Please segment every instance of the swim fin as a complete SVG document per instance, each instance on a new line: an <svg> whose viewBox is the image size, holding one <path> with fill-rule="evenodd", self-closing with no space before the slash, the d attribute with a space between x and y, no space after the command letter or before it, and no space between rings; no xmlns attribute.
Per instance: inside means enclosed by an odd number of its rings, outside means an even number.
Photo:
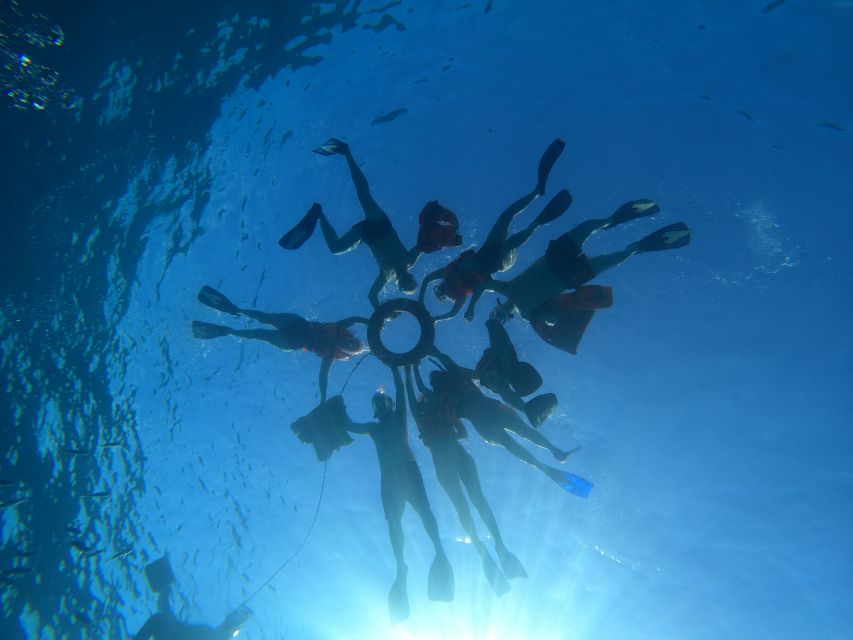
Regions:
<svg viewBox="0 0 853 640"><path fill-rule="evenodd" d="M388 600L390 619L392 624L397 624L405 620L409 617L409 604L407 592L406 572L401 572L398 575L389 593Z"/></svg>
<svg viewBox="0 0 853 640"><path fill-rule="evenodd" d="M228 327L200 321L192 321L192 333L195 338L202 339L212 339L224 336L229 334L230 330Z"/></svg>
<svg viewBox="0 0 853 640"><path fill-rule="evenodd" d="M569 208L573 201L571 194L567 189L562 189L552 198L533 222L535 226L543 225L557 219Z"/></svg>
<svg viewBox="0 0 853 640"><path fill-rule="evenodd" d="M539 195L544 194L548 177L551 170L564 149L566 142L560 139L555 139L549 146L541 157L538 167L538 178L536 190Z"/></svg>
<svg viewBox="0 0 853 640"><path fill-rule="evenodd" d="M165 593L174 582L175 578L173 573L167 555L146 565L144 571L151 591L155 593Z"/></svg>
<svg viewBox="0 0 853 640"><path fill-rule="evenodd" d="M557 396L552 393L546 393L536 397L525 403L524 411L531 425L535 428L539 428L544 421L548 418L557 406L558 402Z"/></svg>
<svg viewBox="0 0 853 640"><path fill-rule="evenodd" d="M437 553L430 568L428 580L428 596L430 600L437 601L449 602L454 599L455 591L455 585L453 572L445 553Z"/></svg>
<svg viewBox="0 0 853 640"><path fill-rule="evenodd" d="M528 574L517 557L504 546L496 546L496 552L502 568L504 575L509 579L527 578Z"/></svg>
<svg viewBox="0 0 853 640"><path fill-rule="evenodd" d="M628 248L633 249L637 252L649 252L667 250L683 247L689 244L691 239L691 232L688 226L683 222L678 222L660 229L636 242L629 245Z"/></svg>
<svg viewBox="0 0 853 640"><path fill-rule="evenodd" d="M284 250L294 250L298 249L312 236L319 218L322 213L322 209L320 204L314 203L310 209L296 225L281 237L279 244Z"/></svg>
<svg viewBox="0 0 853 640"><path fill-rule="evenodd" d="M239 316L239 310L237 306L221 293L209 286L205 285L199 292L197 297L200 302L212 308L235 316Z"/></svg>
<svg viewBox="0 0 853 640"><path fill-rule="evenodd" d="M577 475L567 472L562 472L563 478L558 483L566 491L582 498L587 498L589 494L594 486L591 482Z"/></svg>
<svg viewBox="0 0 853 640"><path fill-rule="evenodd" d="M329 156L345 152L347 148L347 144L336 138L331 138L321 145L313 150L314 153L325 156Z"/></svg>
<svg viewBox="0 0 853 640"><path fill-rule="evenodd" d="M508 381L519 396L526 396L535 392L543 383L542 377L538 372L533 365L527 362L517 362L509 372Z"/></svg>
<svg viewBox="0 0 853 640"><path fill-rule="evenodd" d="M475 543L477 551L481 558L484 573L493 591L499 598L511 590L511 586L506 578L491 556L483 543L479 541Z"/></svg>
<svg viewBox="0 0 853 640"><path fill-rule="evenodd" d="M660 212L660 207L653 201L646 199L640 199L627 202L618 208L610 217L608 222L604 228L612 228L616 226L639 218L653 215Z"/></svg>

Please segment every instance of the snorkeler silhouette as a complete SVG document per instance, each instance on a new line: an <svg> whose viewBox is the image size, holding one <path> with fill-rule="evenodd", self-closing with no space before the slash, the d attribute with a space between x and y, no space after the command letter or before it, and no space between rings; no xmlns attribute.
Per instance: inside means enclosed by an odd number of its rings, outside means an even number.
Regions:
<svg viewBox="0 0 853 640"><path fill-rule="evenodd" d="M380 468L382 505L388 525L391 544L396 563L396 577L389 594L389 611L392 622L397 623L407 618L409 614L407 583L407 567L404 557L404 539L402 527L402 516L407 501L418 514L435 549L435 557L429 572L428 585L429 599L437 601L452 601L455 590L453 572L442 546L436 521L427 497L421 473L408 442L408 434L405 392L399 369L392 369L396 393L396 403L386 394L377 391L371 399L376 422L366 423L350 422L344 426L351 432L370 436L376 448Z"/></svg>
<svg viewBox="0 0 853 640"><path fill-rule="evenodd" d="M293 313L271 313L250 309L240 308L218 291L206 285L198 292L198 300L209 307L234 316L244 316L275 328L271 329L233 329L225 326L194 320L191 325L194 337L201 339L211 339L229 335L237 337L264 341L279 349L286 351L303 350L315 353L322 358L319 380L321 402L325 402L329 371L334 360L346 360L367 350L366 346L347 328L356 323L367 323L367 319L354 316L335 322L322 323L309 321Z"/></svg>
<svg viewBox="0 0 853 640"><path fill-rule="evenodd" d="M229 614L221 624L215 627L201 624L191 624L178 620L169 606L169 599L171 587L174 582L174 577L166 555L164 557L147 565L145 571L151 590L158 594L158 612L149 617L140 630L133 636L133 640L226 640L236 637L251 616L251 612L245 606Z"/></svg>
<svg viewBox="0 0 853 640"><path fill-rule="evenodd" d="M591 483L575 475L547 465L541 462L508 434L512 432L551 452L559 462L563 462L579 448L566 451L558 448L541 433L524 422L515 411L500 401L485 395L472 380L474 371L459 366L445 354L434 348L433 353L445 368L430 372L430 382L437 401L446 407L445 411L469 421L475 429L487 443L501 446L520 460L541 471L565 490L581 497L587 497L592 487Z"/></svg>
<svg viewBox="0 0 853 640"><path fill-rule="evenodd" d="M426 276L421 286L419 298L423 302L427 285L434 280L443 279L435 288L435 294L440 300L451 299L454 305L449 312L435 317L436 321L454 317L464 305L466 299L478 284L490 278L494 273L508 270L515 264L519 247L527 241L538 227L556 219L566 211L573 201L570 193L565 189L556 194L527 228L510 236L509 229L515 216L522 212L535 200L544 194L550 172L565 147L565 142L557 138L545 151L539 162L537 183L532 191L511 204L500 215L480 248L467 250L450 263Z"/></svg>
<svg viewBox="0 0 853 640"><path fill-rule="evenodd" d="M366 217L340 237L326 217L320 204L315 202L299 223L285 234L279 241L280 246L288 251L298 249L311 237L319 220L325 241L330 251L336 255L351 251L364 242L372 253L381 271L370 288L368 297L374 308L379 306L378 294L392 280L396 280L399 290L405 293L414 293L418 285L409 271L422 252L431 252L441 248L460 245L462 240L458 233L458 221L455 215L436 201L429 202L420 214L421 228L418 235L418 242L409 251L404 247L388 216L371 195L366 177L354 159L347 144L333 137L313 151L321 155L343 155L347 162L359 201Z"/></svg>
<svg viewBox="0 0 853 640"><path fill-rule="evenodd" d="M406 371L406 383L410 410L417 426L422 443L430 450L438 480L453 504L463 528L473 546L480 556L484 572L494 592L500 597L510 589L507 579L528 577L526 572L518 559L506 547L494 515L483 492L476 465L471 455L460 443L461 439L467 438L467 432L461 420L447 409L423 382L418 367L413 370L421 398L416 395L412 378L412 366L407 366ZM496 552L503 572L498 568L479 536L463 491L463 487L494 540Z"/></svg>

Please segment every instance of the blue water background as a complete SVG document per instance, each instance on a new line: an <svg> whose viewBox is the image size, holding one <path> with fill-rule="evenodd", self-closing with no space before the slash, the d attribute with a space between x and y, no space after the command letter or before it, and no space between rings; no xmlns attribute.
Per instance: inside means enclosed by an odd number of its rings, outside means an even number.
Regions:
<svg viewBox="0 0 853 640"><path fill-rule="evenodd" d="M287 427L316 404L317 357L228 338L200 343L188 331L191 319L234 323L196 302L197 289L209 283L243 306L297 313L321 321L370 312L365 296L376 269L366 249L331 257L318 236L297 253L282 252L276 239L317 200L340 231L362 217L343 160L310 153L329 136L345 137L405 243L414 240L421 205L436 198L459 214L466 245L481 243L498 212L534 186L536 163L549 141L562 136L568 144L550 178L548 196L567 186L575 200L565 217L538 231L522 250L516 272L542 253L549 240L587 217L604 217L627 200L644 197L660 202L661 215L598 234L586 247L591 255L617 249L662 225L684 219L693 228L693 243L681 251L637 256L597 281L614 287L615 305L596 314L576 357L554 350L518 320L508 327L522 357L536 364L561 405L542 430L561 447L582 447L565 465L597 485L587 501L568 495L540 474L472 435L468 443L507 543L531 574L500 600L493 595L421 443L412 442L456 577L456 600L449 604L429 602L425 582L433 550L413 512L404 518L412 615L402 626L389 626L386 600L395 569L380 503L376 455L365 437L336 453L328 463L320 512L305 548L250 605L255 613L246 638L719 639L851 637L851 415L850 255L853 148L851 133L818 124L853 126L853 7L843 2L787 2L766 13L758 3L652 2L437 3L358 6L356 29L329 24L330 39L302 53L323 57L316 65L275 69L257 83L236 83L224 91L205 136L161 153L193 120L191 111L143 131L132 111L158 90L156 78L133 73L133 58L98 61L105 84L82 108L99 119L103 146L124 121L154 147L100 203L110 229L90 223L58 179L39 206L78 257L66 270L107 284L95 301L67 282L29 306L17 290L2 318L9 432L32 430L51 472L63 511L103 553L85 559L74 550L3 587L4 617L24 637L118 637L118 630L135 631L156 606L141 569L167 551L177 577L175 608L185 619L216 621L266 579L304 540L316 508L325 469ZM110 390L103 426L93 441L85 373L61 392L39 381L56 379L25 356L36 341L62 365L63 341L80 337L54 327L47 306L68 316L102 313L105 329L84 349ZM2 510L4 569L22 564L8 550L65 533L66 521L31 512L32 501ZM474 323L458 318L438 326L438 346L471 367L487 342L483 324L493 299L483 298ZM344 395L353 418L368 420L370 393L391 382L388 370L369 358L353 376ZM253 54L216 46L194 81L217 85L216 67L248 75ZM108 434L125 442L120 452L99 451L92 461L60 452L72 442L96 447ZM198 32L223 43L248 14L216 24L199 15ZM447 262L453 251L422 257L418 277ZM77 498L84 486L113 492L105 504ZM48 594L69 594L73 583L93 601L74 605ZM11 445L1 475L25 478ZM39 408L37 421L25 417L23 377ZM329 388L340 389L353 365L334 366ZM370 30L386 13L406 27ZM264 43L265 26L258 21L246 40ZM409 111L385 124L372 121L400 107ZM541 209L543 198L518 218L520 227ZM121 544L134 547L127 559L111 560ZM8 496L40 492L23 481ZM58 405L76 407L77 423ZM274 60L282 42L262 54Z"/></svg>

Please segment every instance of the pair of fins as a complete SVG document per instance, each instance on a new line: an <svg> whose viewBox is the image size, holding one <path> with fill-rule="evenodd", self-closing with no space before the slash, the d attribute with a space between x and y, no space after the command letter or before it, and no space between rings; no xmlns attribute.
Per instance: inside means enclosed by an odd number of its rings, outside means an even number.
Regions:
<svg viewBox="0 0 853 640"><path fill-rule="evenodd" d="M433 601L450 602L455 598L455 582L453 572L448 559L444 553L438 553L435 557L429 571L428 584L428 598ZM392 624L397 624L409 618L409 604L407 590L407 570L403 567L398 573L389 593L388 600L390 619Z"/></svg>
<svg viewBox="0 0 853 640"><path fill-rule="evenodd" d="M310 209L297 224L280 238L279 245L286 250L298 250L313 235L317 222L322 214L322 209L320 204L314 202ZM344 142L336 138L331 138L312 151L323 156L329 156L337 154L346 153L348 147Z"/></svg>
<svg viewBox="0 0 853 640"><path fill-rule="evenodd" d="M227 313L236 317L240 315L240 309L224 295L210 286L204 285L197 295L198 300L203 304L221 312ZM195 338L202 339L213 339L227 335L231 332L230 328L221 325L200 321L192 321L192 333Z"/></svg>
<svg viewBox="0 0 853 640"><path fill-rule="evenodd" d="M637 252L651 252L676 249L689 245L691 238L691 230L685 222L677 222L660 229L650 234L638 241L629 245L628 249L633 249ZM604 228L608 229L640 218L654 215L660 212L659 204L647 199L640 199L627 202L617 209L610 217Z"/></svg>

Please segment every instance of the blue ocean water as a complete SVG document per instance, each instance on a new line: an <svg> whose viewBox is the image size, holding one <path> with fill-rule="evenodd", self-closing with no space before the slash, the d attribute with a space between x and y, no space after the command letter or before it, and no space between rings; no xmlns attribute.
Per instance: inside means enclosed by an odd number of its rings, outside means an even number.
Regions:
<svg viewBox="0 0 853 640"><path fill-rule="evenodd" d="M853 507L850 301L853 180L853 4L841 0L730 2L387 1L196 3L33 3L5 0L1 16L3 166L0 337L3 373L0 566L3 638L131 638L158 606L144 574L144 565L167 554L176 578L170 606L181 620L214 625L286 565L248 604L254 614L240 634L252 639L731 639L853 637L851 525ZM316 200L340 231L363 217L343 159L310 153L329 136L345 138L404 242L414 241L422 204L435 198L458 214L465 247L481 244L500 211L535 186L538 157L555 137L567 140L543 198L518 217L519 229L562 187L575 196L571 209L524 244L510 278L543 254L549 241L586 218L605 217L627 199L650 198L662 205L659 215L597 234L585 247L590 256L614 251L666 224L684 219L694 231L691 245L678 251L635 256L595 281L613 287L615 304L595 315L574 357L547 345L519 318L506 325L521 357L535 364L561 404L540 430L562 448L581 447L562 467L596 484L588 499L577 498L472 432L466 441L507 544L529 573L500 598L494 594L412 425L410 439L455 577L454 602L431 602L426 591L433 548L411 508L403 518L411 616L391 626L387 601L395 566L379 496L379 470L371 441L360 436L322 464L289 426L317 404L318 357L228 337L202 342L190 334L191 320L254 327L200 305L195 294L208 283L242 306L329 320L371 313L366 294L377 270L366 248L332 257L319 236L294 253L276 243ZM369 421L374 390L393 387L389 369L372 358L333 366L329 392L341 391L353 420ZM437 325L437 346L473 367L488 342L484 325L495 296L486 296L471 323L460 317ZM413 272L419 280L460 253L455 248L421 257Z"/></svg>

